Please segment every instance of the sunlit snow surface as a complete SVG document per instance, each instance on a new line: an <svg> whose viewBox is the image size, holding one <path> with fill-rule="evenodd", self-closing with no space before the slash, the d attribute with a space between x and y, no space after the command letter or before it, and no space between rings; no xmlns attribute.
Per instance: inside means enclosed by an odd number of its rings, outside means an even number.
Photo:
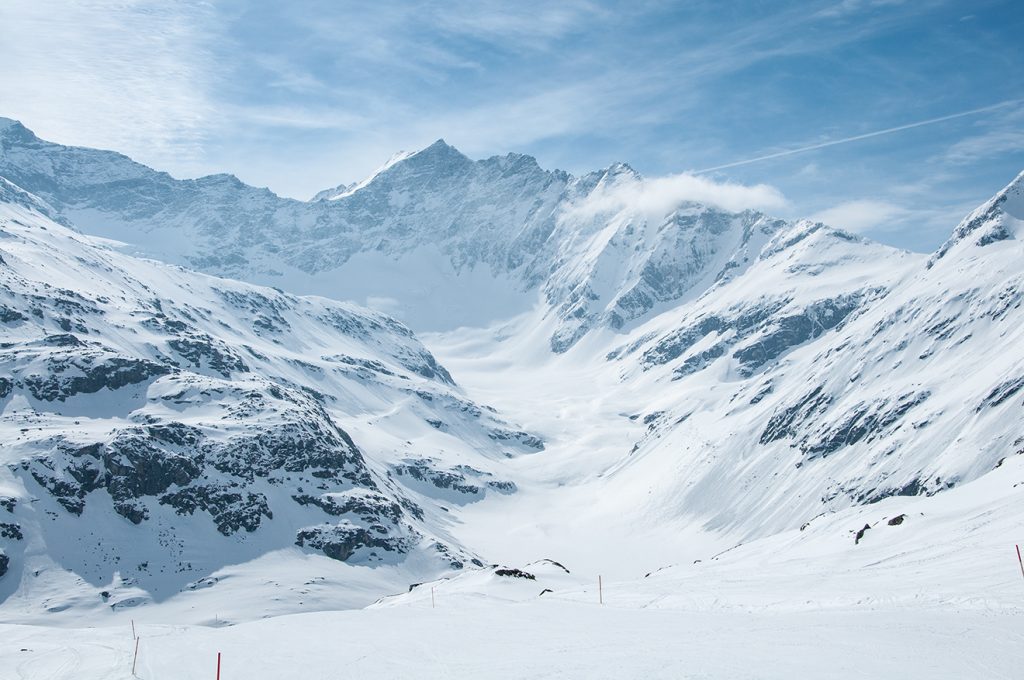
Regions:
<svg viewBox="0 0 1024 680"><path fill-rule="evenodd" d="M471 571L447 580L426 583L362 610L293 615L236 625L187 626L139 622L138 678L213 677L218 651L222 654L223 676L265 680L287 677L344 678L790 678L795 677L1016 678L1024 658L1024 584L1009 537L1021 527L1024 467L1018 457L969 486L930 498L894 499L814 521L809 526L689 563L668 566L644 578L603 580L603 605L598 603L597 572L542 561L519 565L535 579L496 575L494 569ZM90 629L0 625L0 665L10 678L130 678L134 644L129 620L116 625ZM209 612L232 607L212 590L201 605ZM867 523L873 527L857 545L851 531ZM889 521L902 514L903 523L890 527Z"/></svg>
<svg viewBox="0 0 1024 680"><path fill-rule="evenodd" d="M0 545L10 564L0 583L0 678L130 678L133 621L140 636L137 675L146 678L211 677L221 650L225 677L694 677L1018 677L1024 660L1024 579L1014 545L1024 541L1024 438L1020 431L1024 381L1022 177L966 218L931 257L897 251L821 225L685 203L657 215L642 206L587 202L595 195L624 194L640 180L624 165L575 179L515 155L473 162L442 143L397 159L360 185L330 190L313 202L288 201L224 175L181 183L115 154L51 145L12 125L6 128L1 169L37 187L54 206L3 183L4 369L0 393L1 459L0 510ZM207 465L184 485L225 485L253 502L175 512L159 492L102 487L74 462L123 431L164 425L181 421L202 431L213 457L220 442L304 423L338 426L356 447L328 483L310 460L254 478ZM63 395L82 369L52 363L87 351L132 360L156 372L129 384ZM381 551L296 545L296 532L329 525L371 530L391 547ZM376 516L329 515L339 501L373 495ZM215 279L124 253L140 252L251 282ZM116 457L102 461L114 481L132 477ZM84 236L66 228L68 219L121 243ZM198 354L176 340L208 335ZM367 308L295 293L354 299ZM380 312L410 320L420 336Z"/></svg>

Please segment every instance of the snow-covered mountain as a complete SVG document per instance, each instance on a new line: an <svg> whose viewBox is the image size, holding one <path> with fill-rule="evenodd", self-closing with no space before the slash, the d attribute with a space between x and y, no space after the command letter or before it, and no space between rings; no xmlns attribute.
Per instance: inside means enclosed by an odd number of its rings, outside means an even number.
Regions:
<svg viewBox="0 0 1024 680"><path fill-rule="evenodd" d="M19 123L5 119L0 124L0 175L46 200L58 213L88 232L130 244L133 251L210 273L300 292L356 300L394 313L417 330L449 330L461 325L479 326L528 310L541 300L560 321L551 336L551 347L563 352L594 326L619 328L704 288L709 282L740 272L768 237L784 224L755 212L732 213L708 206L688 205L655 216L610 196L627 195L643 180L623 163L577 178L563 172L542 170L532 157L514 154L474 162L441 140L416 153L398 154L362 183L325 190L308 202L282 198L225 174L179 181L111 152L58 145L41 140Z"/></svg>
<svg viewBox="0 0 1024 680"><path fill-rule="evenodd" d="M0 125L0 173L4 183L4 323L2 422L15 444L5 448L13 533L2 542L14 575L65 564L87 585L56 584L94 602L97 589L191 607L214 580L219 592L277 592L271 565L289 564L290 596L357 591L344 605L478 561L524 564L543 557L627 576L816 527L799 540L836 548L840 523L869 516L876 503L892 510L974 484L1024 447L1018 424L1024 399L1023 262L1024 174L968 217L930 257L893 249L823 225L691 202L653 208L643 197L645 180L623 163L580 177L541 169L532 158L513 154L474 162L443 142L394 158L363 182L327 189L308 202L284 199L225 175L179 181L114 153L50 144L8 120ZM159 526L133 548L132 563L188 568L179 579L121 569L68 536L84 525L97 534ZM0 585L36 607L51 595L23 577ZM403 325L377 312L296 292L367 302L409 321L431 352ZM290 601L268 608L239 605L240 618L303 608ZM142 254L250 283L233 283L129 255ZM321 564L332 564L330 588L314 579ZM112 241L81 236L70 225Z"/></svg>
<svg viewBox="0 0 1024 680"><path fill-rule="evenodd" d="M651 323L638 339L610 357L629 371L654 374L653 384L678 384L675 394L643 412L652 422L636 453L641 459L686 456L688 469L701 471L670 491L690 511L700 509L712 527L741 527L752 536L791 527L796 519L893 496L929 495L975 479L994 468L1002 458L1024 452L1019 424L1024 384L1024 337L1020 310L1024 297L1024 244L1019 239L1024 175L960 224L949 244L931 259L871 244L814 224L782 234L765 248L748 274ZM658 463L640 460L640 468Z"/></svg>
<svg viewBox="0 0 1024 680"><path fill-rule="evenodd" d="M0 179L0 439L0 528L0 595L12 607L30 612L116 608L172 597L216 582L215 570L277 552L294 561L322 555L315 572L353 582L332 597L351 604L383 589L402 587L412 578L482 562L449 536L454 507L513 490L515 485L491 472L494 460L542 449L541 441L508 425L491 410L471 402L405 326L378 313L321 298L305 298L130 257L52 221L52 208L6 180ZM298 585L279 575L282 591Z"/></svg>
<svg viewBox="0 0 1024 680"><path fill-rule="evenodd" d="M722 278L699 294L621 334L608 329L591 334L561 356L539 351L538 338L549 333L554 321L538 312L485 331L467 329L426 337L434 351L472 393L482 396L547 441L546 466L522 470L516 481L522 493L498 502L507 513L524 516L516 546L503 552L510 538L488 539L498 526L480 511L471 537L474 546L504 560L547 554L568 561L597 560L607 572L636 560L699 558L710 542L721 548L796 529L818 517L894 498L925 496L970 484L1024 449L1019 423L1024 397L1024 339L1020 315L1024 291L1024 243L1013 235L1020 233L1022 175L960 225L941 258L898 251L819 224L801 222L779 228L739 276ZM544 498L556 505L563 524L554 523L548 511L531 511Z"/></svg>

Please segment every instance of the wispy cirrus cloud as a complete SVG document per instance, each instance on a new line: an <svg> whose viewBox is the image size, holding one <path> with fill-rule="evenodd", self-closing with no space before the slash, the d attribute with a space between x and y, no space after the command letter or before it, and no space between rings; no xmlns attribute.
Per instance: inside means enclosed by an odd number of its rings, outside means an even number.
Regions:
<svg viewBox="0 0 1024 680"><path fill-rule="evenodd" d="M1002 112L1002 115L993 117L984 121L967 135L955 142L938 157L941 162L956 165L964 165L1015 154L1024 158L1024 102L1018 101L1015 105Z"/></svg>
<svg viewBox="0 0 1024 680"><path fill-rule="evenodd" d="M81 0L73 3L56 0L7 0L0 9L0 57L5 65L0 71L1 114L21 119L45 137L69 143L118 149L157 164L180 165L203 158L202 146L216 109L211 100L213 62L209 59L203 31L197 30L212 12L206 2L150 0Z"/></svg>
<svg viewBox="0 0 1024 680"><path fill-rule="evenodd" d="M827 17L845 17L869 10L895 6L903 4L907 0L841 0L841 1L830 5L818 11L816 16Z"/></svg>
<svg viewBox="0 0 1024 680"><path fill-rule="evenodd" d="M771 3L746 0L726 9L711 0L676 3L615 0L417 2L358 3L346 0L217 0L6 0L0 7L0 114L19 118L47 139L116 149L181 177L225 170L286 195L305 197L324 187L359 180L398 149L416 149L441 136L474 158L512 151L531 153L544 165L580 173L624 159L648 175L671 177L684 168L716 168L717 176L748 187L768 182L785 193L790 217L870 197L924 216L930 208L927 196L895 197L891 186L927 185L947 199L948 210L978 198L1013 170L1021 125L1001 122L1003 110L904 128L900 125L963 112L1024 95L1019 85L999 74L1019 72L1024 56L1019 38L1024 22L1012 0L977 0L969 22L952 0L781 0Z"/></svg>
<svg viewBox="0 0 1024 680"><path fill-rule="evenodd" d="M872 231L882 231L892 228L894 223L902 222L912 213L908 209L888 201L871 199L858 199L844 202L811 215L810 219L817 221L855 233L862 233Z"/></svg>
<svg viewBox="0 0 1024 680"><path fill-rule="evenodd" d="M597 3L584 0L568 0L558 3L540 2L530 0L512 5L502 2L482 2L478 0L460 0L442 7L435 7L430 13L439 28L449 33L468 36L493 43L515 40L517 45L523 45L522 40L527 40L526 45L535 49L548 49L559 39L569 33L578 31L596 17L608 18L611 14L608 9Z"/></svg>
<svg viewBox="0 0 1024 680"><path fill-rule="evenodd" d="M944 155L945 160L952 163L961 164L971 163L998 155L1024 152L1024 130L995 130L965 138L953 144Z"/></svg>
<svg viewBox="0 0 1024 680"><path fill-rule="evenodd" d="M896 126L852 136L810 144L724 164L696 171L699 174L776 159L893 134L905 131L989 112L1010 106L1020 105L1021 100L1010 100L987 106ZM950 154L957 156L956 147L961 147L959 154L963 156L974 150L999 147L1001 142L1013 141L1017 138L1013 134L991 134L981 137L964 140L956 145L950 150ZM1008 133L1012 131L1002 131Z"/></svg>

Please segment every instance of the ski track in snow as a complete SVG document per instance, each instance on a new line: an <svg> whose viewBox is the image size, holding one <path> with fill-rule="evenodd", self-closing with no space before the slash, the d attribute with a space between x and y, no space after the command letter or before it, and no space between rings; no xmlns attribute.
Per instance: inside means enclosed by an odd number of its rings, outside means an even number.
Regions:
<svg viewBox="0 0 1024 680"><path fill-rule="evenodd" d="M1017 678L1024 659L1019 616L952 612L813 612L778 614L746 614L616 610L608 606L552 604L529 606L490 605L481 607L390 612L342 612L286 617L219 630L188 627L154 638L149 627L142 627L137 677L147 680L213 677L218 650L223 656L222 678L265 680L290 677L327 678L761 678L824 677L869 678L901 676L907 678ZM32 648L30 652L0 650L0 663L19 670L15 678L100 680L130 678L130 636L124 628L81 630L38 629L21 626L0 626L4 638Z"/></svg>

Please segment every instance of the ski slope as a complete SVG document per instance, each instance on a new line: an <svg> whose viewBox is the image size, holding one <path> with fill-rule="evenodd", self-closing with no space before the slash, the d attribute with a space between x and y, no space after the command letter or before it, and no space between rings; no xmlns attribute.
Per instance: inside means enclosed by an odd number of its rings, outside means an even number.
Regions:
<svg viewBox="0 0 1024 680"><path fill-rule="evenodd" d="M775 678L810 677L1017 678L1024 663L1024 582L1009 538L1021 527L1020 487L1024 486L1024 465L1016 458L971 485L930 498L895 499L814 521L807 528L744 545L693 564L672 565L642 578L603 581L603 605L598 602L597 574L541 560L520 567L534 579L497 575L494 568L469 571L386 598L368 609L288 615L230 626L136 624L139 641L137 677L151 680L214 677L217 653L222 653L222 679L268 680L285 677L332 678ZM0 625L0 665L11 679L130 679L134 642L129 622L114 627L88 628ZM857 544L852 531L866 523L873 526ZM891 527L887 521L901 514L904 522Z"/></svg>

